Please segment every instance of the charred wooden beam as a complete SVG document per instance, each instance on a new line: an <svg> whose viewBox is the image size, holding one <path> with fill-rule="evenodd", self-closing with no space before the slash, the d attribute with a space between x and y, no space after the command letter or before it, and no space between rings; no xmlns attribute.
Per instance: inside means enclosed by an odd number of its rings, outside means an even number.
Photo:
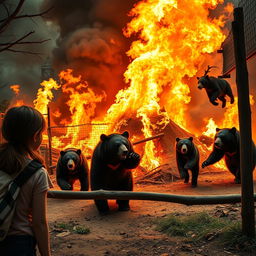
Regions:
<svg viewBox="0 0 256 256"><path fill-rule="evenodd" d="M149 141L154 139L159 138L164 136L164 133L163 133L150 137L137 141L131 144L134 145L135 145Z"/></svg>
<svg viewBox="0 0 256 256"><path fill-rule="evenodd" d="M214 195L202 196L180 195L169 194L165 193L142 192L120 191L112 191L98 190L96 191L89 191L91 192L83 191L48 191L48 198L61 199L73 199L84 200L107 199L130 200L139 200L156 201L160 201L176 203L188 205L198 205L221 204L228 204L237 203L241 202L241 194L222 195L218 196ZM254 195L254 201L256 201L256 192Z"/></svg>
<svg viewBox="0 0 256 256"><path fill-rule="evenodd" d="M232 76L229 74L226 74L218 76L218 78L223 78L221 79L226 78L230 78Z"/></svg>

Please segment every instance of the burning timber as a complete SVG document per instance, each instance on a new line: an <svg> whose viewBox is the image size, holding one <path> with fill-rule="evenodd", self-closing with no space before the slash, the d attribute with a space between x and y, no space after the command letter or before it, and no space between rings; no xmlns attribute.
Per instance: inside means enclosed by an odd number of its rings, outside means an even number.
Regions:
<svg viewBox="0 0 256 256"><path fill-rule="evenodd" d="M71 191L48 191L48 198L61 199L81 199L85 200L104 199L132 200L141 200L156 201L160 201L176 203L188 205L196 205L219 204L230 204L237 203L241 202L241 195L237 194L222 196L203 196L177 195L160 193L144 192L115 191L96 190L98 191L87 192L83 191L84 192L78 191L75 192ZM256 201L256 192L254 195L254 201Z"/></svg>

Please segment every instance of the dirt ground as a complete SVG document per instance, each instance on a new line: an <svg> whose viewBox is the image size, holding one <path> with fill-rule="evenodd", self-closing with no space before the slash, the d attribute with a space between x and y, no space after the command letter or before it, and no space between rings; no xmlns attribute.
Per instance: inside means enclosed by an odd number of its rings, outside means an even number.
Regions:
<svg viewBox="0 0 256 256"><path fill-rule="evenodd" d="M227 255L256 255L247 253L229 251L221 246L214 240L202 242L200 246L189 243L185 243L181 238L175 237L170 237L155 230L155 226L154 222L157 217L163 217L169 214L177 213L187 215L197 212L207 211L213 213L221 209L228 211L232 206L232 217L236 219L240 219L240 209L239 204L233 205L219 205L187 206L179 204L164 202L144 201L134 200L130 202L131 210L127 212L119 212L114 201L110 201L111 210L109 214L104 216L99 215L92 200L72 200L48 199L48 216L51 232L51 244L53 256L147 256L169 256L173 255L177 256L196 255L222 256ZM185 195L216 195L239 194L241 190L241 186L233 183L233 177L228 174L217 173L213 174L209 174L200 175L197 188L192 188L187 184L180 180L171 183L160 185L135 185L134 191L146 191ZM57 227L61 223L68 223L72 226L81 225L90 229L90 234L80 234Z"/></svg>

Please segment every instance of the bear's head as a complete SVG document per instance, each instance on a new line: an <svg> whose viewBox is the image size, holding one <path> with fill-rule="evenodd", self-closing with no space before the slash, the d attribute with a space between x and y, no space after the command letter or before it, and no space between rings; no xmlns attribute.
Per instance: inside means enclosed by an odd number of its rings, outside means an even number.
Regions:
<svg viewBox="0 0 256 256"><path fill-rule="evenodd" d="M116 134L116 133L108 135L103 134L100 136L101 142L102 154L104 154L104 158L108 161L108 164L116 165L127 158L131 150L131 145L128 139L129 138L129 134L126 130L124 133L120 134Z"/></svg>
<svg viewBox="0 0 256 256"><path fill-rule="evenodd" d="M179 139L181 138L176 138L176 151L184 155L188 154L190 153L192 148L193 148L193 137L188 137L190 138Z"/></svg>
<svg viewBox="0 0 256 256"><path fill-rule="evenodd" d="M67 149L65 150L60 152L61 158L61 164L66 167L69 172L74 172L79 164L80 164L81 152L81 150L79 149Z"/></svg>
<svg viewBox="0 0 256 256"><path fill-rule="evenodd" d="M235 127L231 128L227 128L219 129L221 128L216 128L216 132L214 140L214 147L224 151L227 152L234 152L236 149L238 141L237 140L237 131Z"/></svg>
<svg viewBox="0 0 256 256"><path fill-rule="evenodd" d="M200 77L197 77L198 81L198 88L200 89L207 88L209 83L210 83L210 80L208 75Z"/></svg>

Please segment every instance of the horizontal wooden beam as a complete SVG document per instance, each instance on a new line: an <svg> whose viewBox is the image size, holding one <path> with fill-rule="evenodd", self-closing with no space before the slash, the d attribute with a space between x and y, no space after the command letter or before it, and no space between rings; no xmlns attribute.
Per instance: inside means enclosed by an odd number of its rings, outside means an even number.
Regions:
<svg viewBox="0 0 256 256"><path fill-rule="evenodd" d="M181 195L177 195L164 193L144 192L119 191L114 191L98 190L96 191L48 191L48 198L61 199L72 199L87 200L102 199L135 200L162 201L182 204L189 205L197 205L220 204L228 204L237 203L241 202L241 194L219 195L220 196L214 195L201 196ZM256 201L256 194L254 194L254 201Z"/></svg>

